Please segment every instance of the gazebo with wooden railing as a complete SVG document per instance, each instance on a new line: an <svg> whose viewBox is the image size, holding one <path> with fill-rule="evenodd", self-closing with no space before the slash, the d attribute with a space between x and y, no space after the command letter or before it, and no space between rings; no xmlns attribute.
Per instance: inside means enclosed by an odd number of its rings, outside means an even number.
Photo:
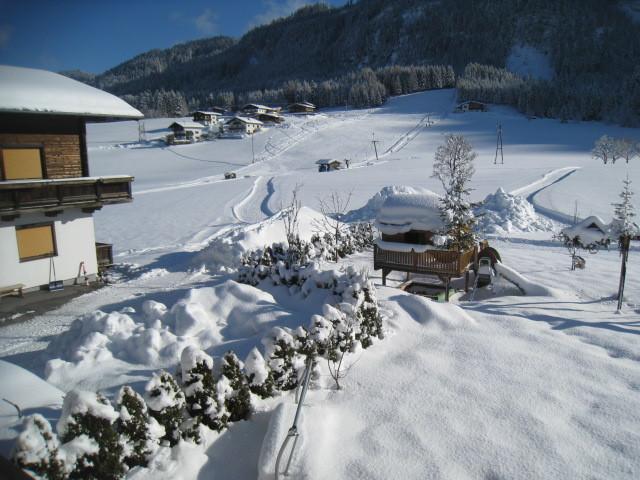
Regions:
<svg viewBox="0 0 640 480"><path fill-rule="evenodd" d="M468 287L469 269L476 264L478 251L477 247L462 251L444 249L446 239L435 233L443 230L443 224L440 215L439 204L440 198L434 193L426 191L421 193L400 193L389 196L383 204L378 214L376 224L381 233L381 238L377 240L374 249L374 270L382 270L382 281L384 286L390 272L395 271L436 276L444 283L447 301L451 279L465 276L465 291Z"/></svg>

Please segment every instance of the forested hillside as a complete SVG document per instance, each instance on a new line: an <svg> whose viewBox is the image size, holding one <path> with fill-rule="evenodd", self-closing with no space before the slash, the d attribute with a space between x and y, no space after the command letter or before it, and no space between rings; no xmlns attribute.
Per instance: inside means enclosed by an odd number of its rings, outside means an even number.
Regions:
<svg viewBox="0 0 640 480"><path fill-rule="evenodd" d="M640 55L640 28L616 0L393 0L360 0L336 9L322 4L305 7L290 16L253 29L236 41L226 37L198 40L163 50L148 52L93 78L83 80L123 96L148 113L162 112L167 104L194 107L218 103L232 105L247 100L283 103L292 98L303 98L324 105L351 104L379 104L387 95L452 85L448 65L461 75L469 63L503 68L514 47L525 45L546 56L555 75L548 81L523 78L485 67L468 70L461 81L462 96L508 103L532 114L587 119L608 119L629 123L637 122L640 105L640 69L636 68ZM430 82L405 81L403 88L398 88L400 75L389 76L389 66L422 67L429 65L443 65L432 71L447 72ZM421 74L417 70L407 75L418 78Z"/></svg>

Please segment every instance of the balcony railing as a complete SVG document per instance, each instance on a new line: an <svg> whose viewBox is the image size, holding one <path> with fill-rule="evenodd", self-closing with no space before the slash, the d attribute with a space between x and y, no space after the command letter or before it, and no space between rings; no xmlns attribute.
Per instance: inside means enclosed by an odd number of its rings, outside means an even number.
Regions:
<svg viewBox="0 0 640 480"><path fill-rule="evenodd" d="M131 183L134 177L128 176L110 176L108 177L84 177L60 179L0 181L0 215L18 215L23 212L38 211L54 211L68 206L97 209L104 205L129 202L132 200Z"/></svg>
<svg viewBox="0 0 640 480"><path fill-rule="evenodd" d="M474 262L474 248L463 252L433 249L422 252L409 251L411 252L386 250L374 245L374 270L383 269L423 274L428 274L453 277L453 278L462 276L467 269L470 263Z"/></svg>

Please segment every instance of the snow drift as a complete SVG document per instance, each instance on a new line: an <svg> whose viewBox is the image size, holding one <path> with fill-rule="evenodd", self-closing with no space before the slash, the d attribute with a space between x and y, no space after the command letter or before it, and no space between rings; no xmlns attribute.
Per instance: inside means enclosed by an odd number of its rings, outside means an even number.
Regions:
<svg viewBox="0 0 640 480"><path fill-rule="evenodd" d="M477 208L474 212L478 220L478 224L477 228L480 232L498 234L502 234L518 232L547 231L551 231L553 227L551 222L537 215L532 204L527 201L524 197L507 193L501 187L493 194L489 194L485 199L481 207Z"/></svg>

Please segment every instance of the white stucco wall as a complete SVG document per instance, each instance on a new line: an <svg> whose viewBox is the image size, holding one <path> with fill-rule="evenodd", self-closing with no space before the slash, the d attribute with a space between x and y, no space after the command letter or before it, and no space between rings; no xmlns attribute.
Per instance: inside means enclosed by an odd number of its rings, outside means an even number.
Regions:
<svg viewBox="0 0 640 480"><path fill-rule="evenodd" d="M49 258L20 262L15 227L23 225L54 222L54 226L57 249L57 256L53 257L55 266L57 280L71 281L75 279L78 273L80 262L84 261L87 275L95 275L97 271L97 264L95 246L95 236L93 218L91 214L84 213L79 209L67 210L55 217L46 217L43 213L24 214L12 222L0 222L0 287L21 283L30 288L48 284L50 262Z"/></svg>

